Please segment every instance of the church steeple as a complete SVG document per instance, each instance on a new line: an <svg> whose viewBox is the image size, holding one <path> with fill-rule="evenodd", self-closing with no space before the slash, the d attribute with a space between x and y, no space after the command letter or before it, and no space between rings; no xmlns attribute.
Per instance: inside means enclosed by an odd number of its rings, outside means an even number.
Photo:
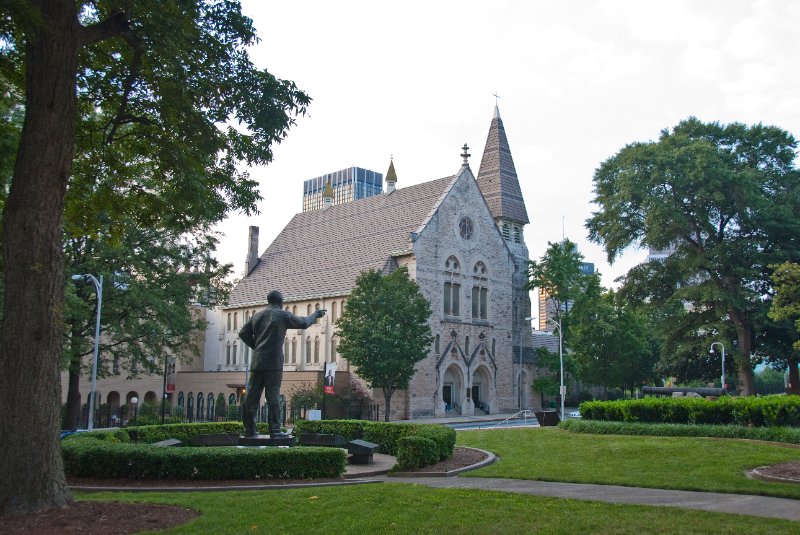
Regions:
<svg viewBox="0 0 800 535"><path fill-rule="evenodd" d="M489 206L495 220L503 220L523 225L529 223L527 212L508 143L498 106L496 104L477 178L477 182Z"/></svg>

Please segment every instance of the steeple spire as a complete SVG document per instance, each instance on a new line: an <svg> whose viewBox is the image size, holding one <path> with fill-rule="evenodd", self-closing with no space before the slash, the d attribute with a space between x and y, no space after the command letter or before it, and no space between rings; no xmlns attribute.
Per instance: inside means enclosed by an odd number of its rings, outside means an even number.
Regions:
<svg viewBox="0 0 800 535"><path fill-rule="evenodd" d="M395 191L396 187L397 177L395 169L393 163L393 157L390 157L390 165L388 171L387 171L385 180L387 188L386 194Z"/></svg>
<svg viewBox="0 0 800 535"><path fill-rule="evenodd" d="M502 120L500 117L499 108L496 104L477 179L478 184L487 202L495 220L501 219L522 224L529 223L528 216Z"/></svg>

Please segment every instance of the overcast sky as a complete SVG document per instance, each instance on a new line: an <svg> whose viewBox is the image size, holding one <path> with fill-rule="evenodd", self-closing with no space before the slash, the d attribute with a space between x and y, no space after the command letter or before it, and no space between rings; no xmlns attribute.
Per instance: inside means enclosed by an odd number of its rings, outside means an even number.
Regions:
<svg viewBox="0 0 800 535"><path fill-rule="evenodd" d="M531 258L539 258L550 242L566 237L578 243L581 253L601 271L606 286L646 257L646 251L631 249L610 266L601 246L589 242L584 224L593 211L592 176L598 165L630 142L655 140L661 131L692 115L706 121L774 124L800 136L800 46L798 36L800 1L771 1L491 1L278 1L242 0L244 13L252 18L262 42L251 50L253 62L280 78L293 80L313 98L308 112L275 150L272 165L250 169L264 196L258 216L233 215L219 227L225 234L219 249L219 259L233 263L238 278L243 270L249 225L260 226L260 253L301 208L303 180L355 165L385 173L393 155L400 188L454 174L461 167L460 148L465 142L470 146L472 168L477 174L497 95L499 106L531 222L524 231Z"/></svg>

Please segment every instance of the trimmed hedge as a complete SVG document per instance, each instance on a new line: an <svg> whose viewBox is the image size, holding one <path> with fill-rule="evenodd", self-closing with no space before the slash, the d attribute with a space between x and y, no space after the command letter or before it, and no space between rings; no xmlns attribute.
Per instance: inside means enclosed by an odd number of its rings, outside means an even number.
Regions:
<svg viewBox="0 0 800 535"><path fill-rule="evenodd" d="M344 473L346 466L346 451L339 448L315 448L309 447L275 448L193 447L156 447L143 443L128 443L119 439L123 430L110 432L81 433L66 438L61 442L66 476L75 477L126 478L141 479L193 479L202 480L290 478L295 479L338 478Z"/></svg>
<svg viewBox="0 0 800 535"><path fill-rule="evenodd" d="M331 433L343 436L346 440L361 439L378 444L380 453L396 456L399 458L409 453L400 451L404 444L400 439L410 436L418 436L432 441L435 445L439 461L449 458L452 454L456 439L456 434L455 430L447 426L436 424L415 424L380 422L376 422L357 420L322 420L316 421L302 420L295 423L294 432L296 436L302 433ZM425 464L434 464L429 461Z"/></svg>
<svg viewBox="0 0 800 535"><path fill-rule="evenodd" d="M186 442L190 442L199 435L224 433L241 434L244 428L241 421L230 421L227 422L187 423L159 425L149 425L125 428L132 441L149 444L172 438ZM268 424L259 422L256 426L259 433L268 434Z"/></svg>
<svg viewBox="0 0 800 535"><path fill-rule="evenodd" d="M580 404L580 413L585 420L595 420L629 422L689 424L729 425L760 427L788 426L800 428L800 396L731 397L725 396L713 401L702 398L666 398L650 397L637 400L602 401L588 401Z"/></svg>
<svg viewBox="0 0 800 535"><path fill-rule="evenodd" d="M698 437L744 439L800 444L800 429L791 427L752 427L729 425L695 424L696 425L606 421L575 419L568 419L560 423L559 427L566 430L580 433L597 434L684 437Z"/></svg>
<svg viewBox="0 0 800 535"><path fill-rule="evenodd" d="M409 435L398 439L398 447L397 464L393 467L393 471L401 471L417 469L427 465L434 464L439 461L439 449L437 445L433 440L417 435Z"/></svg>

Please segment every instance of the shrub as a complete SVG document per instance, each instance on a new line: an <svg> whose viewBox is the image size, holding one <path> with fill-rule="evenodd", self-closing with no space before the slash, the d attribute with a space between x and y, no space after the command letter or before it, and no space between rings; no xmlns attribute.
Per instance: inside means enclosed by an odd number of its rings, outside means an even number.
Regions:
<svg viewBox="0 0 800 535"><path fill-rule="evenodd" d="M695 425L604 421L597 421L574 419L569 419L560 423L559 427L573 432L598 434L633 435L680 437L696 437L725 438L760 440L785 443L800 444L800 429L791 427L753 427L730 425L723 425L701 424Z"/></svg>
<svg viewBox="0 0 800 535"><path fill-rule="evenodd" d="M726 396L714 401L702 398L662 398L650 397L637 400L601 401L584 402L580 406L581 415L587 420L598 420L628 422L696 424L731 425L760 427L783 426L800 427L800 396L786 396L781 395L760 397L732 397Z"/></svg>
<svg viewBox="0 0 800 535"><path fill-rule="evenodd" d="M346 452L338 448L314 448L306 447L284 448L242 448L220 447L208 448L196 447L174 448L169 447L161 448L145 444L132 444L114 443L89 437L77 440L65 440L61 447L66 475L73 477L126 478L137 479L195 479L200 480L294 478L307 479L340 477L346 467Z"/></svg>
<svg viewBox="0 0 800 535"><path fill-rule="evenodd" d="M435 424L413 424L378 422L374 422L359 420L332 420L310 421L305 420L295 422L295 436L304 433L328 433L342 435L346 440L361 439L378 444L380 453L398 456L398 442L402 437L416 435L433 441L436 446L439 459L448 459L452 454L456 438L455 430L446 426Z"/></svg>
<svg viewBox="0 0 800 535"><path fill-rule="evenodd" d="M439 458L439 449L437 445L433 440L417 435L410 435L398 439L397 444L397 463L392 471L401 471L415 469L438 462Z"/></svg>

